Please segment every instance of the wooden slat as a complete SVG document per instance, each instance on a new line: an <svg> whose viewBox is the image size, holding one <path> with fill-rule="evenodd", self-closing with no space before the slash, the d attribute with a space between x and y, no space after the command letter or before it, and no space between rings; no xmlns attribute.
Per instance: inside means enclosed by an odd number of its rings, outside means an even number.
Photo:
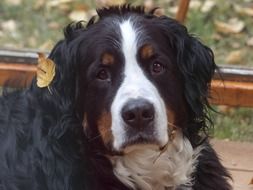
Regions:
<svg viewBox="0 0 253 190"><path fill-rule="evenodd" d="M222 80L228 81L232 81L249 82L253 82L253 69L251 68L246 68L235 66L228 66L224 67L220 67L218 72L215 73L214 79L219 80L224 79Z"/></svg>
<svg viewBox="0 0 253 190"><path fill-rule="evenodd" d="M183 23L185 21L189 6L190 0L180 0L179 5L179 6L176 16L176 20L177 20L181 23Z"/></svg>
<svg viewBox="0 0 253 190"><path fill-rule="evenodd" d="M37 53L41 51L31 50L16 50L0 49L0 86L6 85L12 87L23 87L27 86L35 75L36 71L36 66L38 56Z"/></svg>
<svg viewBox="0 0 253 190"><path fill-rule="evenodd" d="M28 50L12 50L0 49L0 62L5 63L18 63L33 64L37 63L37 60L38 56L37 52L41 52L40 51Z"/></svg>
<svg viewBox="0 0 253 190"><path fill-rule="evenodd" d="M0 86L9 85L7 86L16 87L23 87L27 86L35 75L36 71L36 65L27 64L13 63L1 63L0 61Z"/></svg>
<svg viewBox="0 0 253 190"><path fill-rule="evenodd" d="M211 95L212 99L209 101L213 104L225 105L232 106L236 106L253 107L253 82L245 82L229 81L213 80L211 86Z"/></svg>

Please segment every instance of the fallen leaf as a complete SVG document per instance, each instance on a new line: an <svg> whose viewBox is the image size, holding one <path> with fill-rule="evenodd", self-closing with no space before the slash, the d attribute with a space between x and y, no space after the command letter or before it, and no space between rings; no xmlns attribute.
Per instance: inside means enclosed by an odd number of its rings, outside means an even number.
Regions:
<svg viewBox="0 0 253 190"><path fill-rule="evenodd" d="M76 3L74 7L74 10L82 10L86 12L90 10L90 8L87 4L81 3Z"/></svg>
<svg viewBox="0 0 253 190"><path fill-rule="evenodd" d="M43 43L43 44L39 46L39 49L42 50L47 51L53 48L55 42L51 40L47 40L47 41Z"/></svg>
<svg viewBox="0 0 253 190"><path fill-rule="evenodd" d="M22 1L23 0L5 0L5 3L9 5L17 6L21 5Z"/></svg>
<svg viewBox="0 0 253 190"><path fill-rule="evenodd" d="M52 1L48 1L46 5L48 7L58 7L59 5L73 2L73 0L50 0Z"/></svg>
<svg viewBox="0 0 253 190"><path fill-rule="evenodd" d="M49 28L55 30L60 28L62 26L57 22L53 21L49 23L48 26Z"/></svg>
<svg viewBox="0 0 253 190"><path fill-rule="evenodd" d="M150 10L154 8L154 1L152 0L145 0L143 4L145 8L145 9Z"/></svg>
<svg viewBox="0 0 253 190"><path fill-rule="evenodd" d="M237 19L237 18L233 18L229 20L228 23L223 22L219 21L215 21L215 24L214 22L217 31L221 33L228 34L232 34L239 33L244 29L245 25L246 24L242 21Z"/></svg>
<svg viewBox="0 0 253 190"><path fill-rule="evenodd" d="M253 185L253 178L252 178L249 184L249 185Z"/></svg>
<svg viewBox="0 0 253 190"><path fill-rule="evenodd" d="M229 64L238 64L242 62L243 57L244 53L243 50L237 50L230 52L226 59L226 62Z"/></svg>
<svg viewBox="0 0 253 190"><path fill-rule="evenodd" d="M154 11L154 15L159 17L165 15L165 10L163 8L159 8Z"/></svg>
<svg viewBox="0 0 253 190"><path fill-rule="evenodd" d="M67 4L62 4L58 6L57 5L57 9L58 9L62 12L66 14L67 14L73 10L73 8Z"/></svg>
<svg viewBox="0 0 253 190"><path fill-rule="evenodd" d="M37 0L33 6L34 11L35 10L38 10L45 6L46 2L46 0Z"/></svg>
<svg viewBox="0 0 253 190"><path fill-rule="evenodd" d="M238 163L234 160L232 160L231 163L234 167L238 165Z"/></svg>
<svg viewBox="0 0 253 190"><path fill-rule="evenodd" d="M241 44L239 42L235 41L234 41L230 43L231 47L235 49L239 49L241 46Z"/></svg>
<svg viewBox="0 0 253 190"><path fill-rule="evenodd" d="M212 34L211 38L217 41L221 40L222 38L223 37L219 34L217 33L213 33L215 34Z"/></svg>
<svg viewBox="0 0 253 190"><path fill-rule="evenodd" d="M1 26L3 30L10 32L14 32L17 28L17 24L16 21L11 19L12 20L9 20L2 22Z"/></svg>
<svg viewBox="0 0 253 190"><path fill-rule="evenodd" d="M208 13L209 12L213 9L216 4L216 2L212 0L207 0L207 2L206 0L201 8L201 12L204 13Z"/></svg>
<svg viewBox="0 0 253 190"><path fill-rule="evenodd" d="M174 14L174 16L177 12L179 7L177 6L172 6L168 8L169 13Z"/></svg>
<svg viewBox="0 0 253 190"><path fill-rule="evenodd" d="M75 10L71 12L68 17L69 17L70 20L73 21L88 20L88 16L86 12L83 10Z"/></svg>
<svg viewBox="0 0 253 190"><path fill-rule="evenodd" d="M96 6L100 8L100 7L104 7L113 6L120 5L126 3L126 0L96 0Z"/></svg>
<svg viewBox="0 0 253 190"><path fill-rule="evenodd" d="M41 53L38 53L38 57L37 74L37 86L41 88L46 87L48 87L52 81L55 75L55 65L53 61L51 59L47 58L46 58L45 54Z"/></svg>
<svg viewBox="0 0 253 190"><path fill-rule="evenodd" d="M253 4L252 2L249 6L249 4L246 6L245 7L237 5L234 5L234 8L236 12L242 14L242 15L253 16Z"/></svg>
<svg viewBox="0 0 253 190"><path fill-rule="evenodd" d="M144 0L144 3L143 4L146 12L148 12L154 9L155 8L155 4L153 0ZM154 12L154 15L159 17L160 16L164 15L165 13L165 12L163 8L158 7Z"/></svg>
<svg viewBox="0 0 253 190"><path fill-rule="evenodd" d="M202 4L200 0L192 0L189 5L190 10L191 9L195 9L196 10L200 8Z"/></svg>
<svg viewBox="0 0 253 190"><path fill-rule="evenodd" d="M253 37L252 37L248 39L246 43L247 45L253 47Z"/></svg>

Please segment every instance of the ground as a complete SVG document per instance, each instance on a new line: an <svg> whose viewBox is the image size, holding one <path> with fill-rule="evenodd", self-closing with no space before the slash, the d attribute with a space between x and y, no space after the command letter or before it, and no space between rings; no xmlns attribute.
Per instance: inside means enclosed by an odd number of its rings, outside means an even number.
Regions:
<svg viewBox="0 0 253 190"><path fill-rule="evenodd" d="M218 153L225 167L229 169L229 171L232 175L233 179L234 180L232 184L233 184L234 190L253 190L253 164L252 160L253 156L253 144L244 142L245 143L237 142L232 142L221 140L213 140L212 143L213 144L215 149Z"/></svg>

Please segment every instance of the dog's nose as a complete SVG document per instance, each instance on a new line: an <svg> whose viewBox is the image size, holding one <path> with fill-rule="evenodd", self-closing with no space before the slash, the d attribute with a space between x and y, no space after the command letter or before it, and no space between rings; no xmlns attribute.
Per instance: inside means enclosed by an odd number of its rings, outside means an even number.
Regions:
<svg viewBox="0 0 253 190"><path fill-rule="evenodd" d="M150 126L148 125L154 121L154 107L151 103L144 99L134 99L129 101L128 101L126 105L123 107L122 112L122 117L125 123L132 127L141 129L145 127Z"/></svg>

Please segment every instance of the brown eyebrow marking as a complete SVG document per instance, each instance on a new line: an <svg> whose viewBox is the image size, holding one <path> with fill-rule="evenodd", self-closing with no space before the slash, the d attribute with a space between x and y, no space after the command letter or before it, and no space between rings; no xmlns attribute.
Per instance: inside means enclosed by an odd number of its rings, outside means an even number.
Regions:
<svg viewBox="0 0 253 190"><path fill-rule="evenodd" d="M102 56L102 57L101 61L102 59L102 64L105 65L110 65L114 64L115 60L114 56L112 54L108 53L104 53Z"/></svg>
<svg viewBox="0 0 253 190"><path fill-rule="evenodd" d="M142 46L140 50L140 55L142 59L148 59L152 57L155 53L153 46L149 44L145 44L147 45Z"/></svg>

